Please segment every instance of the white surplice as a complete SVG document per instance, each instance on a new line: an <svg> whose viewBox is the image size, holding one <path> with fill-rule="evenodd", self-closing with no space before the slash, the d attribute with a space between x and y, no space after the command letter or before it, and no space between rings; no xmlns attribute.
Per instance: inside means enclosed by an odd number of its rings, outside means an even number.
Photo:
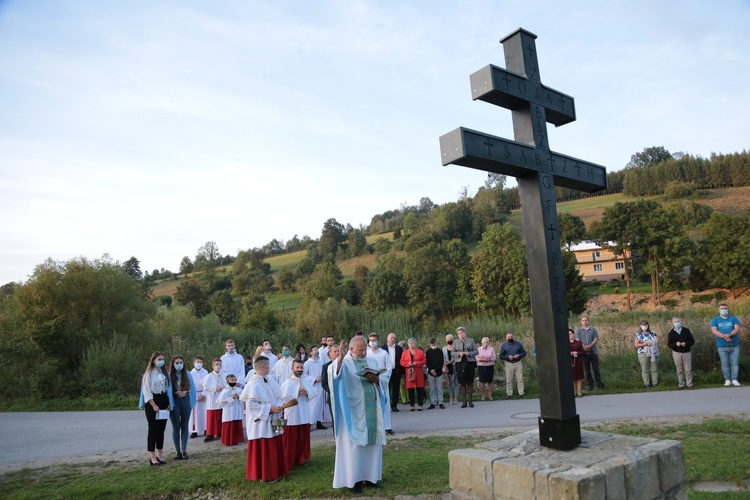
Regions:
<svg viewBox="0 0 750 500"><path fill-rule="evenodd" d="M271 370L271 374L276 381L279 385L279 386L291 376L293 372L292 370L292 366L294 359L290 356L286 357L283 357L277 361L277 362Z"/></svg>
<svg viewBox="0 0 750 500"><path fill-rule="evenodd" d="M391 429L391 415L390 396L389 383L393 368L391 357L388 351L382 348L378 347L378 349L373 351L368 345L367 354L368 365L372 366L380 370L379 379L380 386L387 399L387 404L383 412L384 424L386 430Z"/></svg>
<svg viewBox="0 0 750 500"><path fill-rule="evenodd" d="M222 422L229 422L237 420L243 421L243 406L240 399L235 399L232 397L235 393L239 397L241 394L241 389L236 386L234 387L225 387L219 395L217 403L222 409Z"/></svg>
<svg viewBox="0 0 750 500"><path fill-rule="evenodd" d="M206 410L217 410L222 408L218 403L218 399L224 386L224 381L213 371L203 379L202 383L206 397Z"/></svg>
<svg viewBox="0 0 750 500"><path fill-rule="evenodd" d="M207 402L205 398L202 402L197 400L200 396L206 396L205 390L202 384L202 382L208 374L208 371L203 368L199 370L193 368L190 373L192 375L196 390L196 404L191 412L189 422L189 432L192 433L203 434L206 430Z"/></svg>
<svg viewBox="0 0 750 500"><path fill-rule="evenodd" d="M246 428L248 440L264 438L272 438L276 436L273 432L273 428L271 422L273 414L270 411L272 406L281 406L282 404L280 388L273 378L269 376L263 377L256 374L249 382L242 391L240 396L240 400L246 402Z"/></svg>
<svg viewBox="0 0 750 500"><path fill-rule="evenodd" d="M238 385L244 386L245 370L244 372L245 361L242 355L235 353L232 354L226 353L221 356L222 366L222 375L223 385L227 386L226 381L227 375L233 375L236 377Z"/></svg>
<svg viewBox="0 0 750 500"><path fill-rule="evenodd" d="M303 374L310 382L317 393L316 397L310 401L310 422L308 423L314 424L318 421L322 420L322 416L323 406L325 402L325 395L320 381L314 382L317 378L321 377L323 362L321 358L315 359L311 357L305 364L303 370Z"/></svg>
<svg viewBox="0 0 750 500"><path fill-rule="evenodd" d="M311 416L310 407L312 400L317 399L317 392L312 383L304 375L300 378L293 375L281 385L281 393L283 402L286 403L292 399L297 399L298 404L285 409L284 413L287 420L287 425L309 425ZM299 390L304 387L308 394L307 396L299 395Z"/></svg>

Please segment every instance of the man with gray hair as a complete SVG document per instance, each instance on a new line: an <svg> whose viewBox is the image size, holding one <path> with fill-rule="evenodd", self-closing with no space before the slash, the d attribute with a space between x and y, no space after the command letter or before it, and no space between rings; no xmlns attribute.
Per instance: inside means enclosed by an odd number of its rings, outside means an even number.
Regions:
<svg viewBox="0 0 750 500"><path fill-rule="evenodd" d="M676 316L672 318L673 329L668 333L667 344L669 348L673 351L673 360L675 364L678 378L678 390L683 390L686 386L689 391L693 389L691 353L691 347L694 345L695 341L691 332L688 328L682 326L681 318Z"/></svg>
<svg viewBox="0 0 750 500"><path fill-rule="evenodd" d="M383 412L388 399L379 389L379 378L377 368L367 366L367 340L362 336L355 336L350 343L347 354L345 341L341 343L339 356L330 367L332 405L334 410L336 444L333 488L348 487L354 495L361 493L363 486L382 488L379 482L382 478L382 447L386 442Z"/></svg>

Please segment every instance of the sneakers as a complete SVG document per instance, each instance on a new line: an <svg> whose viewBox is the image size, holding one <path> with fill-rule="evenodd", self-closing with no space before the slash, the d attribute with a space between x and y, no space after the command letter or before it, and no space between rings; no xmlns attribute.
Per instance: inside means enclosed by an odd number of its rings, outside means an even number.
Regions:
<svg viewBox="0 0 750 500"><path fill-rule="evenodd" d="M738 387L742 385L736 380L732 380L732 385Z"/></svg>
<svg viewBox="0 0 750 500"><path fill-rule="evenodd" d="M321 430L325 430L328 428L324 425L323 425L321 421L318 421L316 424L316 429Z"/></svg>
<svg viewBox="0 0 750 500"><path fill-rule="evenodd" d="M385 433L391 436L395 436L395 432L391 429L388 429L384 432L387 432Z"/></svg>
<svg viewBox="0 0 750 500"><path fill-rule="evenodd" d="M434 404L430 404L427 409L429 410L434 409L435 409L435 405Z"/></svg>
<svg viewBox="0 0 750 500"><path fill-rule="evenodd" d="M724 385L725 387L729 387L730 386L732 382L729 380L725 380L725 384Z"/></svg>
<svg viewBox="0 0 750 500"><path fill-rule="evenodd" d="M441 403L440 405L439 403L439 408L441 409L445 409L445 406Z"/></svg>

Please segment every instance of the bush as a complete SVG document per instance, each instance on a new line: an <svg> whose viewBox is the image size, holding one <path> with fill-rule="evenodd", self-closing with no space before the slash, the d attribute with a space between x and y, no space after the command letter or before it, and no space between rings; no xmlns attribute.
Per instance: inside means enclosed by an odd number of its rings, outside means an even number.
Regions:
<svg viewBox="0 0 750 500"><path fill-rule="evenodd" d="M686 199L693 196L695 192L695 187L690 183L681 182L677 181L673 181L668 184L665 189L665 199L670 200Z"/></svg>
<svg viewBox="0 0 750 500"><path fill-rule="evenodd" d="M141 353L130 344L125 337L117 336L110 340L94 342L85 352L81 370L81 385L85 395L90 396L111 395L115 394L124 396L138 393L142 375L148 362L148 358Z"/></svg>

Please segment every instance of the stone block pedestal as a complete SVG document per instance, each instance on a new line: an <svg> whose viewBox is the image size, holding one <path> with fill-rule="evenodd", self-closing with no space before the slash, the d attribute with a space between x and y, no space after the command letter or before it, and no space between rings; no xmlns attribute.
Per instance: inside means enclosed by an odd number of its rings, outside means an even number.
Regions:
<svg viewBox="0 0 750 500"><path fill-rule="evenodd" d="M570 451L560 451L540 446L539 429L501 439L477 444L475 448L454 450L449 453L450 483L453 498L546 499L590 499L594 500L617 499L687 499L683 450L681 442L585 431L581 431L582 444Z"/></svg>

